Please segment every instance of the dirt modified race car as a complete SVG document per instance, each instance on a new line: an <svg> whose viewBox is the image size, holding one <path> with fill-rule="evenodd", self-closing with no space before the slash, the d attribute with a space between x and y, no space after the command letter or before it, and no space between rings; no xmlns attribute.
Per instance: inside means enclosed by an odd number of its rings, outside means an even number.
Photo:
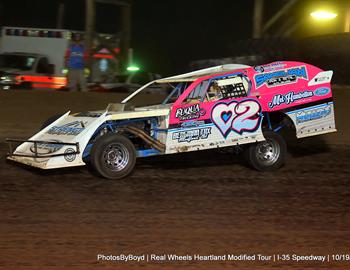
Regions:
<svg viewBox="0 0 350 270"><path fill-rule="evenodd" d="M153 81L143 86L119 103L112 103L104 110L72 114L68 112L61 116L48 119L40 131L28 140L9 140L10 146L15 142L21 143L14 151L10 150L8 159L35 167L46 169L61 168L89 164L103 177L113 179L125 177L133 170L136 158L225 147L244 147L245 156L252 167L260 171L277 169L285 163L286 153L286 143L280 131L287 128L294 130L297 138L322 134L336 131L331 86L332 71L324 71L314 66L299 62L276 62L255 67L233 64L214 67ZM171 90L156 105L140 106L133 106L133 100L155 84L167 85ZM158 92L157 96L162 97Z"/></svg>

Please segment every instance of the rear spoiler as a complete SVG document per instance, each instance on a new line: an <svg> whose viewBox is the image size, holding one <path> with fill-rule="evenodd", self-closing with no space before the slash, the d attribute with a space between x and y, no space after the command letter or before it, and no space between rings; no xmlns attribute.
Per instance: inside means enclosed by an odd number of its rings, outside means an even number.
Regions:
<svg viewBox="0 0 350 270"><path fill-rule="evenodd" d="M8 157L11 156L27 157L36 158L41 158L54 157L72 155L76 154L80 154L80 152L79 143L71 143L52 141L31 140L27 140L15 139L7 138L6 141L8 144L9 148L9 152L7 155ZM38 144L45 144L67 146L71 146L75 147L75 151L71 151L63 153L57 154L42 154L38 153ZM15 154L13 150L13 143L33 143L34 149L35 150L31 150L33 153L33 155L23 154Z"/></svg>
<svg viewBox="0 0 350 270"><path fill-rule="evenodd" d="M308 82L308 86L319 85L319 84L330 83L333 75L333 71L331 70L327 70L329 71L322 71L320 72L313 78Z"/></svg>

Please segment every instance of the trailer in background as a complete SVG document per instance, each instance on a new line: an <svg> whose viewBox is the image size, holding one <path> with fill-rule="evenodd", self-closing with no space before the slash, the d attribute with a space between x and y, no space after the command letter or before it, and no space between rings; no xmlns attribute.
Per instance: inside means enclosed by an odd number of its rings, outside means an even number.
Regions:
<svg viewBox="0 0 350 270"><path fill-rule="evenodd" d="M66 86L67 82L66 78L65 57L66 51L69 46L73 35L78 32L69 30L59 29L17 28L19 27L3 27L1 32L0 63L0 88L5 89L18 88L33 89L60 89ZM93 81L102 81L111 74L115 73L119 65L114 52L113 54L99 45L100 50L92 55L92 69L89 73L89 78ZM106 36L101 34L99 40L104 36ZM116 53L119 48L115 48Z"/></svg>

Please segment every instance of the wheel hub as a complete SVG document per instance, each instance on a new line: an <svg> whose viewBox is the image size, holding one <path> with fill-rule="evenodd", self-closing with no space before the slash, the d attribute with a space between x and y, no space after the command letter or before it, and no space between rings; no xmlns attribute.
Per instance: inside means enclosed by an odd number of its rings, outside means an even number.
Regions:
<svg viewBox="0 0 350 270"><path fill-rule="evenodd" d="M119 144L112 144L107 147L105 151L103 156L104 160L105 163L108 168L114 171L120 171L124 169L127 165L129 162L129 153L127 149L124 145L117 143Z"/></svg>
<svg viewBox="0 0 350 270"><path fill-rule="evenodd" d="M267 141L261 142L259 143L257 147L256 155L258 159L259 160L266 165L270 165L276 162L280 154L280 148L279 144L275 141L270 139L265 140Z"/></svg>

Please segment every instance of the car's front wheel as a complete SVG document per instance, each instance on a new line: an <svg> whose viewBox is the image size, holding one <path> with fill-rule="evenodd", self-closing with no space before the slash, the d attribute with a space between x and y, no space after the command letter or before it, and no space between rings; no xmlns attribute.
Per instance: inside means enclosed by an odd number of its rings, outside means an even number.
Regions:
<svg viewBox="0 0 350 270"><path fill-rule="evenodd" d="M270 131L264 132L265 141L263 141L249 145L248 149L246 151L246 158L250 166L257 170L262 171L270 171L275 170L283 166L285 162L286 158L287 152L286 144L283 138L280 134Z"/></svg>
<svg viewBox="0 0 350 270"><path fill-rule="evenodd" d="M102 176L109 179L120 179L125 177L131 173L135 165L136 161L136 152L135 148L133 144L129 139L124 136L116 134L107 134L98 138L94 144L91 150L90 157L90 161L93 168Z"/></svg>

